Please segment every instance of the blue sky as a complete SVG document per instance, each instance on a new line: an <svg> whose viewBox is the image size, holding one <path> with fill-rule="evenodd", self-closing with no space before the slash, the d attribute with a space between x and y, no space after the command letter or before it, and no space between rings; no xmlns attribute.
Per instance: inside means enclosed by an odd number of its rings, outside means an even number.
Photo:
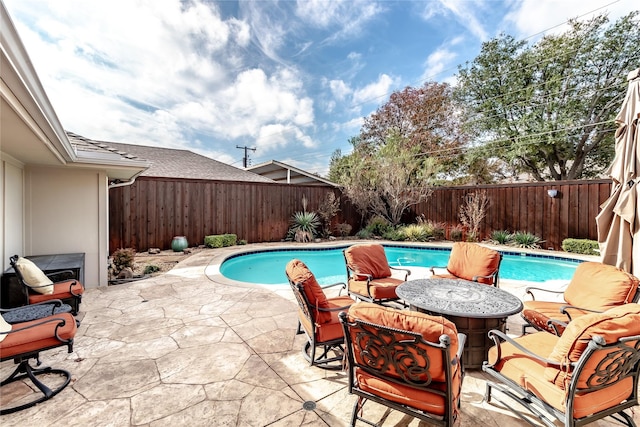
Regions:
<svg viewBox="0 0 640 427"><path fill-rule="evenodd" d="M53 106L65 129L92 139L137 144L187 149L242 168L243 145L257 150L249 152L252 165L275 159L325 176L331 155L337 149L350 153L349 138L358 134L363 119L386 101L393 91L431 81L455 83L456 66L477 57L482 43L502 32L534 41L543 32L560 32L566 19L607 11L613 20L638 8L635 0L549 0L297 1L112 0L108 2L80 0L4 0Z"/></svg>

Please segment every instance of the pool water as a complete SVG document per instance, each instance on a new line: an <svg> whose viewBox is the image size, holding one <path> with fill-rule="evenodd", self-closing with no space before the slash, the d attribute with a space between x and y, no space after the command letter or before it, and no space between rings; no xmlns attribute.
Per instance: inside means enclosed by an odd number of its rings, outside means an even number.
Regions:
<svg viewBox="0 0 640 427"><path fill-rule="evenodd" d="M339 248L264 250L235 255L225 260L220 267L220 273L230 279L244 282L264 284L283 285L288 283L284 272L286 264L292 259L297 258L304 262L314 274L321 285L346 281L346 268L342 251L344 247ZM543 282L551 280L570 280L580 261L557 257L536 255L513 252L503 252L503 257L500 267L499 278L537 282ZM403 246L385 246L385 252L390 265L394 267L406 267L412 270L412 277L419 278L427 275L427 269L432 266L446 266L451 250L447 248L427 248ZM425 269L424 274L420 277L421 269Z"/></svg>

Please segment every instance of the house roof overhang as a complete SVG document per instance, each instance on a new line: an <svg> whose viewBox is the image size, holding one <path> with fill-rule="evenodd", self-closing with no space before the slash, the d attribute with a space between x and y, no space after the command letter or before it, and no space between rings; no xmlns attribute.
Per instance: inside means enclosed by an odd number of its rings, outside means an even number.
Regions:
<svg viewBox="0 0 640 427"><path fill-rule="evenodd" d="M254 166L248 167L247 170L271 179L280 183L300 184L315 185L327 185L329 186L338 187L338 184L303 170L275 160L271 160Z"/></svg>
<svg viewBox="0 0 640 427"><path fill-rule="evenodd" d="M149 166L146 162L137 162L118 157L102 158L92 153L78 153L71 144L46 94L23 44L3 3L0 1L0 153L26 165L63 166L104 169L110 179L131 179Z"/></svg>

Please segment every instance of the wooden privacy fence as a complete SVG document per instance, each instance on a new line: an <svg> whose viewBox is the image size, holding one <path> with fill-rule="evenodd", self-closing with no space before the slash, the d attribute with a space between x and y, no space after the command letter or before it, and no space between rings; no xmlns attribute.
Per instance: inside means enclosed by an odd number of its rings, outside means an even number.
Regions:
<svg viewBox="0 0 640 427"><path fill-rule="evenodd" d="M280 184L163 178L139 177L131 186L116 187L109 190L109 249L111 254L116 249L130 247L142 252L150 248L170 249L173 236L185 235L190 246L202 245L205 235L232 233L250 243L279 241L285 238L293 212L303 210L302 197L308 200L307 211L315 211L328 192L333 192L339 197L340 191L328 186L308 186Z"/></svg>
<svg viewBox="0 0 640 427"><path fill-rule="evenodd" d="M110 253L119 248L132 247L141 252L153 247L169 250L173 236L184 235L191 246L202 244L205 235L233 233L250 243L279 241L285 238L292 214L303 209L302 203L303 197L308 200L307 211L315 211L330 191L340 197L340 191L328 186L319 186L140 177L130 186L109 189ZM459 224L459 212L467 197L475 191L486 191L490 203L480 231L484 239L494 230L523 231L533 233L544 240L542 247L560 249L562 241L567 237L597 239L595 217L599 211L599 205L609 197L611 186L610 180L593 180L436 188L430 200L410 208L404 218L407 223L413 222L419 214L430 220L443 223L448 227ZM361 218L348 201L341 197L340 211L332 224L344 222L352 224L354 234L362 227ZM552 199L546 190L557 189L558 196Z"/></svg>
<svg viewBox="0 0 640 427"><path fill-rule="evenodd" d="M610 196L611 180L591 180L589 181L557 181L553 182L451 187L437 188L428 201L413 207L407 216L408 220L414 220L417 215L422 215L426 218L436 222L443 222L449 227L459 223L459 213L467 198L477 191L486 191L489 203L485 218L480 229L481 238L488 238L492 230L522 231L531 233L543 239L542 248L560 250L564 238L584 238L597 240L597 230L595 218L599 212L599 206ZM557 190L557 197L550 197L547 190Z"/></svg>

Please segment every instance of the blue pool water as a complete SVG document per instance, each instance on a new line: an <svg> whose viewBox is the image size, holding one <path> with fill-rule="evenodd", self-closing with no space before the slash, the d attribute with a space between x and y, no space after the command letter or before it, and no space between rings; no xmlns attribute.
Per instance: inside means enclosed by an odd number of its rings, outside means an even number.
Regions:
<svg viewBox="0 0 640 427"><path fill-rule="evenodd" d="M346 281L346 269L342 251L344 247L340 248L264 250L235 255L225 260L220 267L220 273L230 279L245 282L265 284L288 284L284 271L286 264L292 259L296 258L302 260L314 274L320 284L327 284ZM537 282L552 280L570 280L579 262L553 256L525 254L514 252L504 252L499 274L499 278ZM447 266L450 250L446 248L427 248L403 246L385 246L385 251L390 265L394 267L416 267Z"/></svg>

